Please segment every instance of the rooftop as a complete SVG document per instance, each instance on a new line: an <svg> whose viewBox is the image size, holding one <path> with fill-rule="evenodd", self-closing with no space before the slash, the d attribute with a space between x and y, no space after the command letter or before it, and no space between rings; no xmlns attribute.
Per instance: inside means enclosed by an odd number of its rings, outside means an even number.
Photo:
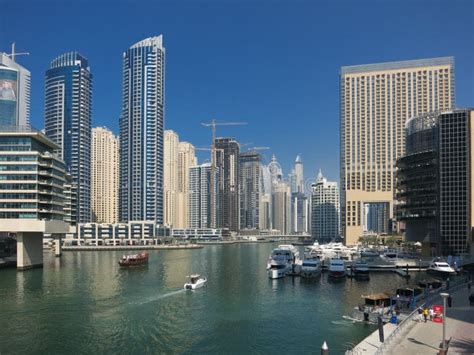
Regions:
<svg viewBox="0 0 474 355"><path fill-rule="evenodd" d="M454 57L450 56L451 57L442 57L425 59L411 60L390 62L369 64L349 66L345 66L341 67L340 75L357 73L370 72L388 70L395 70L413 68L420 67L424 67L446 65L450 65L454 68Z"/></svg>

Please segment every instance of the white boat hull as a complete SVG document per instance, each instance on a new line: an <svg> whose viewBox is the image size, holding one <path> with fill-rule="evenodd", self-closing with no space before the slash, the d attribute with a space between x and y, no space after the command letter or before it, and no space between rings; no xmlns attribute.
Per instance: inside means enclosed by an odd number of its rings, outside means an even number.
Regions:
<svg viewBox="0 0 474 355"><path fill-rule="evenodd" d="M275 279L284 278L286 275L286 270L284 269L268 269L267 272L268 277L271 279Z"/></svg>
<svg viewBox="0 0 474 355"><path fill-rule="evenodd" d="M191 290L195 290L195 289L203 287L207 281L207 279L203 278L205 279L200 279L195 283L185 283L184 285L184 289Z"/></svg>

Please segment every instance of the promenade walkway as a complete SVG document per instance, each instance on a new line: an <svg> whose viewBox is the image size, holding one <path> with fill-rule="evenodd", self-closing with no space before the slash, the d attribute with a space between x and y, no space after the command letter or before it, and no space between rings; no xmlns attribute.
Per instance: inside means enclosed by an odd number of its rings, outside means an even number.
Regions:
<svg viewBox="0 0 474 355"><path fill-rule="evenodd" d="M451 308L448 307L446 311L447 318L446 327L446 338L450 340L448 354L474 354L474 306L469 305L467 286L460 289L452 293L453 302ZM437 354L441 345L442 333L442 324L429 321L425 322L411 321L415 324L397 335L397 340L390 343L392 344L383 351L384 354ZM443 304L439 297L432 303L437 304Z"/></svg>

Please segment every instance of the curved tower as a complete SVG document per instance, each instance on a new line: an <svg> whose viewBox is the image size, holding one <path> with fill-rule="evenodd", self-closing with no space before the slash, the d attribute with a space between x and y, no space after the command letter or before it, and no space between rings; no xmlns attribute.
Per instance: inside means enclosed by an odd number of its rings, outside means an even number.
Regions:
<svg viewBox="0 0 474 355"><path fill-rule="evenodd" d="M163 142L164 108L165 51L162 34L161 36L147 38L135 44L123 53L123 99L122 114L120 120L120 217L121 221L139 220L148 220L163 224Z"/></svg>

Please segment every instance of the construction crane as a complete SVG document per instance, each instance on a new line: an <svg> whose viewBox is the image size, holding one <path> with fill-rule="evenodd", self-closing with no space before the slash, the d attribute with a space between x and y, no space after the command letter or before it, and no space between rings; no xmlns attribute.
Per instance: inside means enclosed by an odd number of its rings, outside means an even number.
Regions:
<svg viewBox="0 0 474 355"><path fill-rule="evenodd" d="M211 215L211 228L216 228L215 192L216 180L215 182L216 160L216 150L215 146L216 132L216 126L227 126L246 125L248 122L218 122L213 118L212 121L207 123L200 123L204 126L212 129L212 134L211 157L211 168L210 187L211 191L210 195L211 199L210 203Z"/></svg>
<svg viewBox="0 0 474 355"><path fill-rule="evenodd" d="M12 44L12 52L9 54L5 54L9 57L14 61L15 61L15 57L19 55L30 55L30 53L28 52L23 52L17 53L16 50L16 45L14 41Z"/></svg>

